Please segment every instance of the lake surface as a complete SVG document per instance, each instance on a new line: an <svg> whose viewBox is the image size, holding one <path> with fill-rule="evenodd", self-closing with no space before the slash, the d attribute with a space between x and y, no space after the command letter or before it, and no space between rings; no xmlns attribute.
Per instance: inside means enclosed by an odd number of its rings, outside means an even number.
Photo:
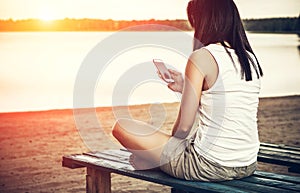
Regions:
<svg viewBox="0 0 300 193"><path fill-rule="evenodd" d="M16 32L11 33L0 33L0 112L6 112L40 110L64 108L73 108L73 90L78 71L87 55L98 43L112 35L112 32L46 32L42 33L38 32ZM265 73L262 82L261 97L293 95L300 94L300 65L299 36L292 34L248 34L249 39ZM151 60L154 58L161 58L173 67L183 72L186 61L186 57L171 49L159 47L147 46L128 49L111 59L103 73L99 75L97 84L94 89L94 106L110 106L117 103L112 103L113 92L120 77L125 74L137 64L145 63L151 66ZM170 102L178 101L178 96L168 90L163 82L151 79L151 80L138 83L135 87L129 88L121 88L118 92L120 96L124 93L129 101L119 102L118 105L151 103ZM148 69L139 71L140 74L155 73L155 69L153 66L153 71ZM138 35L151 32L129 32ZM158 33L180 33L178 32L155 32Z"/></svg>

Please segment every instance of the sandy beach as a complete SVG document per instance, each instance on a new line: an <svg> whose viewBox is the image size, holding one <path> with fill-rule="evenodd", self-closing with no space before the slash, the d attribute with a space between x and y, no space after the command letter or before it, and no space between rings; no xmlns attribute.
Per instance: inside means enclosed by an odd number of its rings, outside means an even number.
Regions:
<svg viewBox="0 0 300 193"><path fill-rule="evenodd" d="M61 167L62 156L68 154L75 154L90 151L82 139L75 124L72 110L52 110L50 111L10 113L0 113L0 192L23 192L59 192L63 193L70 192L85 192L85 169L79 169L73 170ZM300 146L300 96L288 96L290 97L261 98L258 115L259 133L261 142L265 142L290 145L295 146ZM149 122L155 125L162 125L162 130L169 131L176 117L179 106L178 102L173 104L153 105L145 105L133 106L129 108L130 114L133 118ZM158 185L112 174L112 189L114 193L129 192L166 192L171 188L164 186ZM101 150L110 148L109 143L115 143L110 133L111 127L115 120L114 115L111 108L97 108L97 115L99 122L104 130L104 135L91 138L88 143ZM259 170L270 171L280 173L287 173L287 168L271 165L259 163ZM92 131L98 129L98 125L88 120L81 123L83 127Z"/></svg>

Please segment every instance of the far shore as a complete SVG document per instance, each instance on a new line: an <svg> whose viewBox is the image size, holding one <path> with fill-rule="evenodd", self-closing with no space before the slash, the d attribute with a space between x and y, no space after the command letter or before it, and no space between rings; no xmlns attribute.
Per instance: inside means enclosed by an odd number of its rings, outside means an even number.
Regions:
<svg viewBox="0 0 300 193"><path fill-rule="evenodd" d="M22 30L18 31L8 30L2 30L0 33L61 33L68 32L72 33L97 32L108 32L115 33L113 32L118 32L120 31L112 30ZM300 31L246 31L247 33L258 34L294 34L300 36ZM152 30L135 31L131 30L130 30L128 31L133 32L148 32ZM173 32L171 31L164 31L162 30L158 32ZM186 32L194 32L191 30L187 31L183 31ZM155 32L159 30L153 30Z"/></svg>
<svg viewBox="0 0 300 193"><path fill-rule="evenodd" d="M140 26L139 30L144 31L150 31L157 30L162 31L167 30L172 30L176 29L184 31L188 31L192 30L192 28L188 21L184 19L162 20L148 19L150 20L115 20L109 19L105 20L101 19L92 19L84 18L80 19L68 18L63 19L46 21L40 19L8 20L0 20L0 31L37 31L41 32L46 31L118 31L122 30L127 29L133 26ZM254 31L259 33L264 32L280 32L291 33L295 32L299 34L300 30L299 21L298 23L299 17L283 17L279 18L271 18L249 19L243 19L243 23L246 31ZM168 26L167 28L161 26Z"/></svg>

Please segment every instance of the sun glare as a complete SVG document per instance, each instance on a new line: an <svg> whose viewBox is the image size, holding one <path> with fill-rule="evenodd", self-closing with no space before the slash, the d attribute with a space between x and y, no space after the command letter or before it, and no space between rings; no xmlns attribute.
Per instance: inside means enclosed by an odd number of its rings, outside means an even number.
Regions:
<svg viewBox="0 0 300 193"><path fill-rule="evenodd" d="M54 20L54 16L52 11L47 8L43 8L45 9L42 9L39 15L39 17L41 20L49 22L50 21Z"/></svg>
<svg viewBox="0 0 300 193"><path fill-rule="evenodd" d="M50 14L46 13L42 13L44 14L40 16L40 18L41 20L49 22L50 21L54 20L54 17Z"/></svg>

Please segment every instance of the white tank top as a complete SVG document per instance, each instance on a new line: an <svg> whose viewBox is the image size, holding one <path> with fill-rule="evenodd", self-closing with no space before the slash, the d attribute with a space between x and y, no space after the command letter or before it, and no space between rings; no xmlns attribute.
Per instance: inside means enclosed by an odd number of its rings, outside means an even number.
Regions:
<svg viewBox="0 0 300 193"><path fill-rule="evenodd" d="M195 148L198 153L210 160L218 163L224 166L233 167L240 167L247 166L253 163L257 160L257 155L259 148L259 140L257 126L257 112L259 100L260 84L260 79L258 79L254 68L252 68L252 81L245 81L245 79L241 79L241 70L237 55L232 49L228 49L234 61L234 64L223 46L214 44L205 47L214 57L218 65L219 73L216 81L210 89L202 92L201 101L199 108L200 121L198 130L195 137ZM251 54L253 58L255 57Z"/></svg>

